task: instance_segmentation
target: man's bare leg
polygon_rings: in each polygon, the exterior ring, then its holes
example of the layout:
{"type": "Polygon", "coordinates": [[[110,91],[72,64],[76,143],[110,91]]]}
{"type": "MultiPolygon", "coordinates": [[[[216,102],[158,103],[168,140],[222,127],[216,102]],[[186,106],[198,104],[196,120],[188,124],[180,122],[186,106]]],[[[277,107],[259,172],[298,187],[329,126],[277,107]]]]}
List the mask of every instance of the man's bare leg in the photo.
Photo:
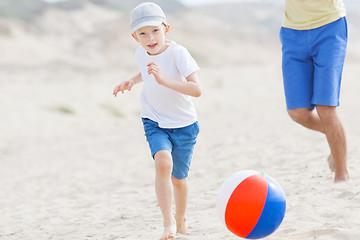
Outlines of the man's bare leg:
{"type": "Polygon", "coordinates": [[[331,172],[335,172],[335,166],[333,158],[331,154],[327,157],[329,158],[327,160],[329,168],[331,171],[331,172]]]}
{"type": "Polygon", "coordinates": [[[160,239],[160,240],[164,240],[174,238],[176,233],[176,223],[172,211],[173,189],[171,181],[172,163],[172,158],[170,152],[163,150],[156,153],[154,157],[155,159],[155,168],[156,172],[155,183],[156,194],[163,217],[164,232],[160,239]]]}
{"type": "Polygon", "coordinates": [[[325,134],[325,131],[318,114],[310,109],[306,108],[297,108],[299,109],[294,109],[288,110],[288,113],[292,119],[296,122],[309,129],[320,132],[325,134]]]}
{"type": "Polygon", "coordinates": [[[177,233],[180,233],[185,235],[187,234],[186,219],[186,213],[188,194],[188,185],[187,178],[181,179],[177,179],[173,177],[172,176],[172,180],[174,188],[174,193],[176,209],[176,213],[175,217],[177,228],[177,233]]]}
{"type": "Polygon", "coordinates": [[[347,171],[346,162],[346,139],[345,132],[341,123],[341,122],[336,113],[336,107],[326,106],[322,106],[318,105],[316,108],[318,112],[315,112],[307,108],[303,108],[288,110],[290,117],[296,122],[309,129],[323,133],[326,135],[331,152],[331,153],[327,160],[331,171],[335,171],[335,175],[334,182],[347,181],[349,180],[349,176],[347,171]]]}
{"type": "Polygon", "coordinates": [[[321,121],[324,128],[326,137],[331,151],[331,155],[333,162],[335,171],[335,175],[334,182],[338,182],[347,181],[350,179],[347,169],[347,148],[346,137],[344,129],[342,124],[336,112],[336,107],[330,106],[325,106],[318,105],[316,108],[321,121]]]}

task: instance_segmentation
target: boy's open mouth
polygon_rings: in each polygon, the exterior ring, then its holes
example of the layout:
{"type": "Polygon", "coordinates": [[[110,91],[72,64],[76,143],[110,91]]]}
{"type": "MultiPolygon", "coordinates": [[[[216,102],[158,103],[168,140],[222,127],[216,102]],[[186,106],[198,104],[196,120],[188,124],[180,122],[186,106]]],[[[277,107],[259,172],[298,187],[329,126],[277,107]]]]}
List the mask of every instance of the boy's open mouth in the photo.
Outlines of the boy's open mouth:
{"type": "Polygon", "coordinates": [[[149,48],[155,48],[157,45],[157,43],[152,44],[148,45],[149,48]]]}

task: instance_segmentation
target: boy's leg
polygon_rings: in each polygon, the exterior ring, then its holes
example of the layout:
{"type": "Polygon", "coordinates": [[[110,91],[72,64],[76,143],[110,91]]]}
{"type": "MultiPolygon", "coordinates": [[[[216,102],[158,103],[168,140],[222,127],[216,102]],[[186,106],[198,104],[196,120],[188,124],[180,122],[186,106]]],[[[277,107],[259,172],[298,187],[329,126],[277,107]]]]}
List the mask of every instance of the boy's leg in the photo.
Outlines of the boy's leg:
{"type": "Polygon", "coordinates": [[[176,233],[176,223],[172,211],[173,189],[171,179],[172,165],[172,158],[170,152],[165,150],[161,150],[154,155],[155,163],[156,176],[155,177],[155,185],[156,193],[159,204],[163,217],[164,232],[160,239],[167,239],[174,238],[176,233]]]}
{"type": "Polygon", "coordinates": [[[187,234],[186,221],[186,212],[188,196],[188,182],[187,178],[191,162],[194,146],[196,143],[196,139],[199,132],[199,126],[197,122],[186,127],[181,128],[174,130],[172,137],[173,142],[174,146],[172,151],[173,163],[172,182],[174,187],[174,195],[175,199],[176,209],[175,219],[177,223],[177,232],[183,234],[187,234]]]}
{"type": "Polygon", "coordinates": [[[187,233],[186,222],[186,213],[188,194],[188,185],[187,178],[182,179],[178,179],[172,176],[172,181],[174,188],[174,195],[176,208],[175,221],[176,219],[177,231],[178,233],[185,234],[187,233]]]}
{"type": "Polygon", "coordinates": [[[347,169],[347,150],[346,137],[344,129],[342,124],[336,112],[336,107],[330,106],[325,106],[317,105],[316,108],[322,123],[325,133],[331,152],[331,157],[334,165],[335,175],[334,182],[349,181],[349,175],[347,169]]]}

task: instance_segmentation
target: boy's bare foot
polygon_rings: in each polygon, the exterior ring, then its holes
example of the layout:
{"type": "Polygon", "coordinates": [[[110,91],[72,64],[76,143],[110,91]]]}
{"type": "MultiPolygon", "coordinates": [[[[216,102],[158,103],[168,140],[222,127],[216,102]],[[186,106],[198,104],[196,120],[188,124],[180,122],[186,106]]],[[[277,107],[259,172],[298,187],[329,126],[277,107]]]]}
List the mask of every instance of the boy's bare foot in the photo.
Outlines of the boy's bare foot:
{"type": "Polygon", "coordinates": [[[164,230],[163,234],[160,239],[160,240],[164,240],[171,239],[175,238],[176,232],[176,228],[175,221],[173,221],[170,225],[166,226],[164,226],[164,230]]]}
{"type": "Polygon", "coordinates": [[[186,219],[186,217],[181,220],[178,220],[176,224],[177,228],[177,233],[179,233],[185,235],[187,234],[186,219]]]}
{"type": "Polygon", "coordinates": [[[335,166],[332,155],[330,154],[328,157],[327,161],[328,163],[329,168],[331,171],[332,172],[336,171],[335,170],[335,166]]]}

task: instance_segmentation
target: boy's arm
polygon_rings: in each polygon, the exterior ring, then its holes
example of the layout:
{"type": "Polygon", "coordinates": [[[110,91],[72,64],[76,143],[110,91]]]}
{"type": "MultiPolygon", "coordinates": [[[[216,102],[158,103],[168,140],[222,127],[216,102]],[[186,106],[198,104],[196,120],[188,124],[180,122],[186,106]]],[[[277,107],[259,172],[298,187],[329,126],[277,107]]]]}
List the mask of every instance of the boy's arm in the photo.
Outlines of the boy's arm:
{"type": "Polygon", "coordinates": [[[122,81],[119,85],[115,86],[114,90],[113,91],[113,95],[116,97],[119,91],[120,93],[120,90],[123,94],[125,90],[126,90],[130,91],[134,85],[143,81],[141,75],[141,73],[139,73],[137,74],[128,80],[122,81]]]}
{"type": "Polygon", "coordinates": [[[140,72],[134,76],[129,80],[132,80],[134,84],[134,85],[143,81],[142,77],[140,72]]]}
{"type": "Polygon", "coordinates": [[[148,72],[149,74],[153,74],[156,80],[159,84],[186,95],[189,95],[193,97],[199,97],[201,94],[201,86],[199,78],[197,73],[195,72],[186,77],[186,82],[179,81],[165,77],[162,72],[160,68],[154,63],[150,63],[149,65],[148,63],[148,72]]]}

